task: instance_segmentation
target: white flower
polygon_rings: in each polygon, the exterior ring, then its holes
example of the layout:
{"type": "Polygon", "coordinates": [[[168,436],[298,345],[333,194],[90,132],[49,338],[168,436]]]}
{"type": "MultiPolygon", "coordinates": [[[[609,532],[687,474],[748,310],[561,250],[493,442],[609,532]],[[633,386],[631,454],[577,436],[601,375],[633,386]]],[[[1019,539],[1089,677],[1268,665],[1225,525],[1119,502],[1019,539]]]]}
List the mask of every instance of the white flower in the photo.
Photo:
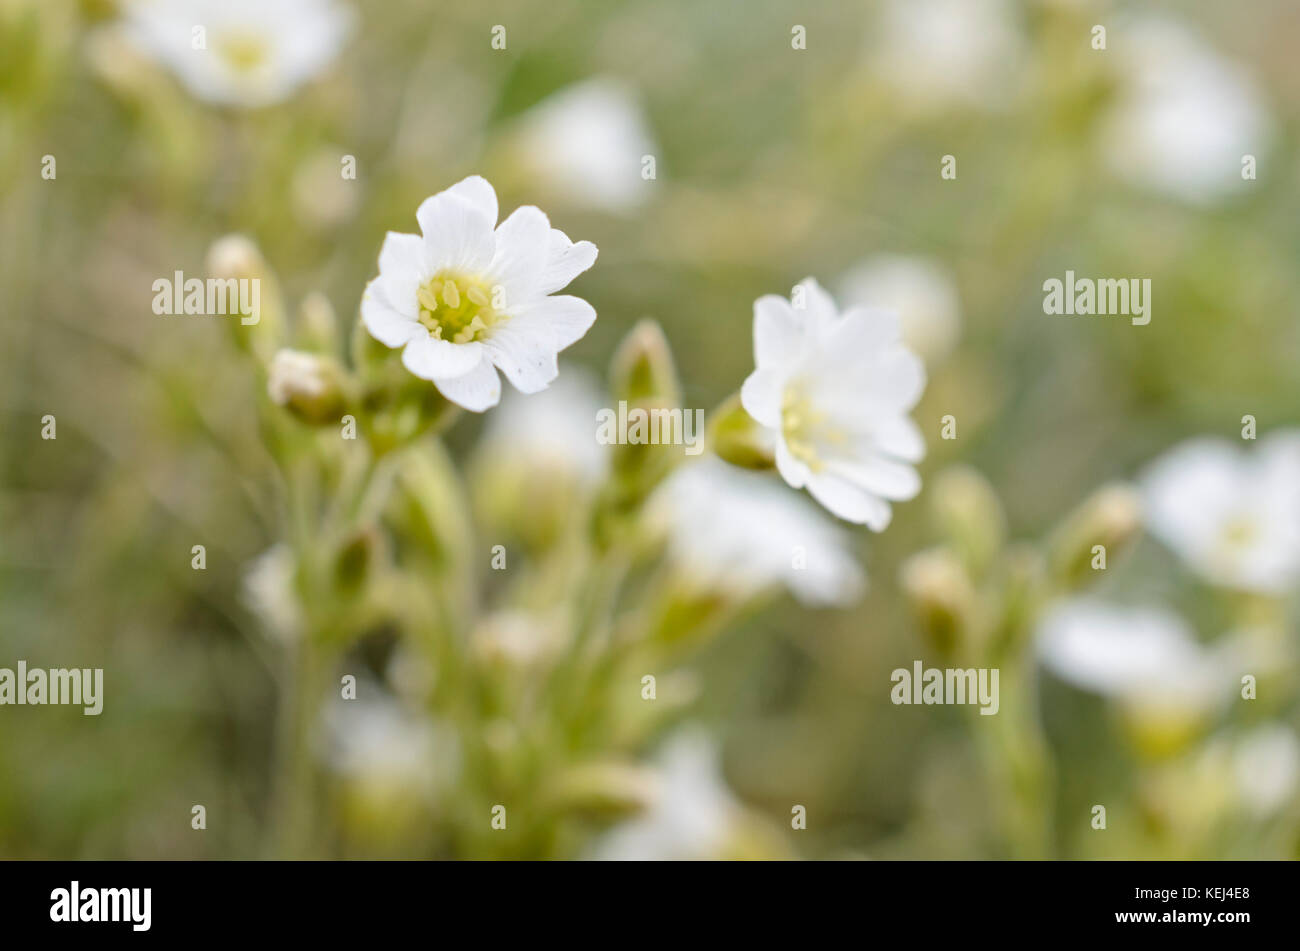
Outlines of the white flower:
{"type": "Polygon", "coordinates": [[[1292,730],[1281,724],[1273,723],[1257,727],[1238,741],[1233,752],[1233,772],[1241,798],[1255,815],[1265,816],[1277,811],[1293,797],[1300,782],[1300,744],[1292,730]]]}
{"type": "Polygon", "coordinates": [[[1273,136],[1273,125],[1251,76],[1239,65],[1225,59],[1177,22],[1154,16],[1141,18],[1112,33],[1115,56],[1123,85],[1119,101],[1103,124],[1101,146],[1106,163],[1124,180],[1192,202],[1212,201],[1246,185],[1241,176],[1242,155],[1263,156],[1273,136]]]}
{"type": "Polygon", "coordinates": [[[754,342],[756,369],[743,384],[741,395],[744,409],[775,436],[775,462],[784,480],[795,488],[807,487],[815,499],[839,517],[882,532],[892,518],[889,500],[902,501],[916,496],[921,482],[912,464],[923,458],[925,442],[907,413],[918,402],[926,379],[923,364],[901,341],[898,315],[857,307],[840,315],[832,299],[811,277],[797,286],[791,302],[770,294],[754,304],[754,342]]]}
{"type": "Polygon", "coordinates": [[[1204,438],[1182,444],[1156,461],[1142,479],[1149,528],[1207,580],[1224,586],[1282,595],[1293,589],[1300,577],[1300,430],[1274,434],[1249,453],[1223,440],[1204,438]]]}
{"type": "Polygon", "coordinates": [[[1125,607],[1088,599],[1077,599],[1059,604],[1041,621],[1037,635],[1038,652],[1043,664],[1060,678],[1090,692],[1152,706],[1172,706],[1203,710],[1224,697],[1229,680],[1219,676],[1216,658],[1198,644],[1180,618],[1162,609],[1125,607]]]}
{"type": "Polygon", "coordinates": [[[872,71],[908,102],[926,108],[968,103],[992,108],[1003,104],[1013,86],[1014,70],[1022,57],[1023,39],[1006,0],[886,0],[880,21],[873,28],[868,54],[872,71]]]}
{"type": "Polygon", "coordinates": [[[358,682],[358,700],[336,700],[326,711],[322,753],[326,763],[332,771],[379,796],[391,791],[403,790],[427,794],[435,787],[440,770],[454,769],[455,751],[448,745],[450,738],[439,735],[431,722],[408,712],[378,684],[367,679],[358,682]]]}
{"type": "Polygon", "coordinates": [[[367,287],[360,307],[367,331],[389,348],[403,347],[402,362],[415,375],[432,381],[446,398],[477,413],[496,405],[500,397],[499,368],[519,391],[532,394],[544,389],[558,376],[557,353],[583,336],[597,317],[592,306],[578,297],[554,294],[594,263],[598,249],[588,241],[573,242],[562,232],[551,227],[546,215],[534,206],[522,206],[497,226],[497,197],[490,183],[475,175],[422,202],[416,214],[423,236],[389,232],[379,255],[379,274],[367,287]]]}
{"type": "Polygon", "coordinates": [[[651,499],[651,517],[667,528],[670,554],[685,577],[708,589],[718,589],[743,599],[775,586],[783,585],[801,600],[812,605],[846,604],[854,600],[863,588],[863,573],[847,549],[845,535],[814,508],[764,476],[709,459],[683,465],[670,476],[651,499]]]}
{"type": "Polygon", "coordinates": [[[531,109],[521,118],[518,145],[525,162],[544,184],[575,204],[623,213],[646,201],[650,185],[642,176],[644,156],[655,156],[658,151],[637,98],[622,82],[600,77],[563,89],[531,109]]]}
{"type": "Polygon", "coordinates": [[[166,63],[196,97],[213,103],[255,107],[269,105],[287,98],[297,87],[320,72],[336,56],[353,23],[352,9],[331,0],[135,0],[126,9],[126,34],[139,48],[166,63]]]}
{"type": "Polygon", "coordinates": [[[595,844],[591,857],[603,861],[682,861],[715,859],[725,846],[741,808],[722,779],[716,747],[704,733],[691,730],[675,735],[665,745],[658,756],[659,793],[653,806],[644,815],[614,827],[595,844]]]}
{"type": "Polygon", "coordinates": [[[950,273],[937,262],[927,258],[882,254],[866,260],[845,275],[840,284],[840,298],[848,307],[871,306],[900,315],[903,342],[930,364],[941,362],[952,350],[960,333],[961,313],[956,287],[950,273]]]}
{"type": "Polygon", "coordinates": [[[595,418],[605,402],[594,382],[580,369],[566,369],[565,375],[543,392],[530,398],[507,397],[492,417],[482,441],[482,451],[494,458],[524,460],[530,471],[540,470],[572,476],[585,485],[593,485],[603,476],[608,464],[608,452],[595,438],[595,418]]]}
{"type": "Polygon", "coordinates": [[[295,564],[292,550],[284,543],[277,543],[250,562],[243,577],[242,601],[261,621],[269,634],[282,643],[292,643],[301,636],[303,625],[302,611],[294,587],[295,564]]]}

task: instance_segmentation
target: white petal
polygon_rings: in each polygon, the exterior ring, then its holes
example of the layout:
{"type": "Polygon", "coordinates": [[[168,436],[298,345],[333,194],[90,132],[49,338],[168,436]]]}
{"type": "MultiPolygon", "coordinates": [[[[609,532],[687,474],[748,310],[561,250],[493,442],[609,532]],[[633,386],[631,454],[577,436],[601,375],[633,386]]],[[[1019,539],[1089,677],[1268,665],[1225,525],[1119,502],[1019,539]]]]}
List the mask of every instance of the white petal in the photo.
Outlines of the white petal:
{"type": "Polygon", "coordinates": [[[537,295],[538,283],[549,256],[550,226],[545,214],[534,206],[523,206],[510,215],[496,230],[496,246],[495,255],[488,271],[489,279],[494,285],[493,294],[498,286],[505,291],[504,310],[508,313],[515,313],[537,295]]]}
{"type": "Polygon", "coordinates": [[[925,442],[920,430],[912,420],[902,416],[895,416],[876,422],[872,437],[879,450],[903,461],[912,462],[919,462],[925,456],[925,442]]]}
{"type": "Polygon", "coordinates": [[[766,295],[756,300],[754,306],[754,343],[755,365],[760,368],[792,361],[802,349],[802,329],[789,301],[775,295],[766,295]]]}
{"type": "Polygon", "coordinates": [[[823,345],[840,352],[852,351],[858,354],[869,353],[901,340],[901,320],[896,312],[872,308],[860,307],[848,310],[832,324],[823,345]]]}
{"type": "Polygon", "coordinates": [[[553,345],[551,335],[545,332],[536,333],[516,326],[513,321],[496,330],[483,344],[494,364],[504,372],[507,378],[515,388],[524,393],[535,393],[545,389],[558,376],[557,352],[553,345]]]}
{"type": "Polygon", "coordinates": [[[471,273],[482,273],[492,261],[496,245],[492,220],[485,211],[465,198],[444,191],[425,200],[417,211],[417,219],[420,225],[427,251],[427,260],[432,272],[448,269],[471,273]]]}
{"type": "Polygon", "coordinates": [[[380,274],[378,279],[383,290],[383,299],[393,309],[413,319],[418,315],[417,291],[420,285],[429,276],[424,241],[420,236],[393,232],[388,232],[380,251],[378,261],[380,274]]]}
{"type": "Polygon", "coordinates": [[[536,300],[529,304],[525,313],[511,320],[531,327],[543,324],[551,336],[556,351],[564,349],[585,335],[597,318],[594,309],[586,300],[568,295],[557,295],[536,300]]]}
{"type": "Polygon", "coordinates": [[[402,362],[410,372],[419,377],[436,382],[444,377],[457,377],[469,372],[483,359],[482,346],[476,342],[457,344],[432,337],[426,330],[423,334],[410,340],[402,354],[402,362]]]}
{"type": "MultiPolygon", "coordinates": [[[[819,332],[829,328],[839,317],[838,310],[833,299],[814,278],[810,277],[796,285],[804,290],[804,308],[812,324],[819,332]]],[[[793,308],[798,314],[799,308],[793,308]]]]}
{"type": "Polygon", "coordinates": [[[551,229],[549,240],[548,259],[535,291],[540,294],[551,294],[565,287],[575,278],[594,264],[598,252],[596,246],[588,241],[571,242],[565,233],[557,229],[551,229]]]}
{"type": "Polygon", "coordinates": [[[784,438],[777,438],[775,448],[775,460],[778,471],[782,478],[787,484],[796,489],[802,488],[807,484],[811,471],[807,464],[791,455],[784,438]]]}
{"type": "Polygon", "coordinates": [[[881,532],[888,526],[892,514],[889,504],[839,476],[823,471],[812,475],[808,481],[808,488],[813,497],[832,513],[848,521],[858,524],[865,524],[874,531],[881,532]]]}
{"type": "Polygon", "coordinates": [[[481,412],[496,405],[499,401],[501,392],[500,379],[496,369],[489,360],[483,359],[471,371],[461,376],[438,379],[434,382],[439,391],[449,400],[473,412],[481,412]]]}
{"type": "Polygon", "coordinates": [[[833,460],[828,463],[828,470],[872,494],[895,501],[905,501],[915,497],[921,489],[921,478],[911,466],[882,458],[872,458],[858,461],[833,460]]]}
{"type": "Polygon", "coordinates": [[[497,197],[492,185],[479,175],[471,175],[447,189],[446,193],[455,195],[467,201],[487,217],[493,227],[495,227],[499,214],[497,197]]]}
{"type": "Polygon", "coordinates": [[[361,312],[363,324],[373,337],[390,348],[399,347],[403,345],[419,332],[428,333],[415,320],[399,312],[389,304],[379,285],[380,278],[376,278],[366,287],[361,304],[361,312]]]}
{"type": "Polygon", "coordinates": [[[745,411],[759,423],[769,427],[778,427],[781,422],[781,413],[783,393],[783,375],[774,368],[755,369],[744,382],[741,389],[741,401],[745,411]]]}

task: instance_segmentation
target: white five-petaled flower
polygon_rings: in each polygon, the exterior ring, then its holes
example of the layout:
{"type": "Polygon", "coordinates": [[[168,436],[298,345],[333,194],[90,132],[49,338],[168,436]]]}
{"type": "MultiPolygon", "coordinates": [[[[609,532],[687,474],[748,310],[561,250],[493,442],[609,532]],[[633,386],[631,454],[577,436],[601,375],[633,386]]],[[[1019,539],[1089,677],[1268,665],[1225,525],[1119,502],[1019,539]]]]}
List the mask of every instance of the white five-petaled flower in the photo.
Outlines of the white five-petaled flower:
{"type": "Polygon", "coordinates": [[[1223,440],[1201,438],[1180,445],[1155,462],[1142,478],[1149,528],[1184,559],[1195,570],[1212,583],[1264,593],[1285,594],[1300,581],[1300,431],[1271,434],[1249,453],[1223,440]]]}
{"type": "Polygon", "coordinates": [[[670,554],[684,577],[695,585],[744,599],[772,587],[785,586],[802,602],[815,606],[851,604],[864,587],[862,571],[849,551],[843,531],[805,500],[787,492],[771,479],[712,459],[680,466],[651,499],[651,517],[666,530],[670,554]]]}
{"type": "Polygon", "coordinates": [[[744,409],[775,436],[775,462],[781,475],[793,488],[807,487],[814,498],[837,516],[882,532],[892,517],[890,502],[913,498],[920,489],[920,479],[912,465],[924,457],[924,439],[907,414],[919,400],[925,381],[924,365],[902,342],[899,319],[894,313],[854,307],[841,315],[832,299],[811,277],[796,287],[791,301],[770,294],[754,304],[754,342],[756,369],[743,384],[741,396],[744,409]]]}
{"type": "Polygon", "coordinates": [[[135,0],[126,9],[126,36],[140,48],[165,63],[195,96],[208,102],[249,107],[267,106],[286,99],[297,87],[320,72],[336,56],[353,23],[353,9],[331,0],[135,0]]]}
{"type": "Polygon", "coordinates": [[[588,241],[573,242],[561,231],[552,228],[545,214],[533,206],[522,206],[497,226],[497,197],[490,183],[475,175],[424,201],[416,212],[422,235],[388,233],[379,256],[379,274],[366,288],[361,307],[363,321],[370,334],[390,348],[403,347],[402,362],[415,375],[433,382],[447,399],[477,413],[496,405],[500,397],[499,368],[519,391],[532,394],[544,389],[558,376],[557,353],[582,337],[597,317],[592,306],[578,297],[554,294],[594,263],[598,249],[588,241]]]}

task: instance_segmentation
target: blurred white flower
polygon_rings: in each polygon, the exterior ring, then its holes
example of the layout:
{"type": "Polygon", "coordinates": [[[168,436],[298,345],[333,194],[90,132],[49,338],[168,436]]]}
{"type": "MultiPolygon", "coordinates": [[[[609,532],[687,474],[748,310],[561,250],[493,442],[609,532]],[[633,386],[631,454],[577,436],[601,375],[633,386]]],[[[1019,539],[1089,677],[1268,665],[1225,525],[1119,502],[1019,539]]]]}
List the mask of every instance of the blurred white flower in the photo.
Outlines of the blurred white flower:
{"type": "Polygon", "coordinates": [[[1152,707],[1171,706],[1205,710],[1224,697],[1232,681],[1220,676],[1213,654],[1202,648],[1179,617],[1162,609],[1120,606],[1091,599],[1077,599],[1060,603],[1041,620],[1037,634],[1037,650],[1044,665],[1062,679],[1088,691],[1152,707]]]}
{"type": "Polygon", "coordinates": [[[840,283],[840,298],[846,307],[873,307],[899,314],[903,342],[931,365],[942,361],[953,349],[960,333],[961,315],[957,289],[949,271],[936,261],[928,258],[881,254],[864,261],[844,276],[840,283]]]}
{"type": "Polygon", "coordinates": [[[882,532],[893,514],[888,500],[902,501],[916,496],[921,480],[912,465],[924,456],[924,438],[906,414],[917,404],[926,380],[922,362],[902,344],[897,314],[855,307],[840,315],[833,300],[811,277],[796,287],[792,302],[771,294],[758,299],[754,306],[754,342],[756,369],[746,380],[740,392],[744,408],[758,423],[774,432],[776,465],[785,481],[794,488],[807,487],[814,498],[837,516],[882,532]]]}
{"type": "Polygon", "coordinates": [[[1208,581],[1225,586],[1280,595],[1292,590],[1300,579],[1300,431],[1275,433],[1250,452],[1220,439],[1195,439],[1178,446],[1153,463],[1141,479],[1150,529],[1208,581]]]}
{"type": "Polygon", "coordinates": [[[742,599],[781,584],[803,602],[813,605],[845,604],[854,601],[863,588],[863,574],[848,550],[845,535],[814,508],[764,476],[709,459],[680,466],[651,499],[651,517],[667,529],[670,553],[686,578],[706,588],[722,590],[742,599]]]}
{"type": "Polygon", "coordinates": [[[1102,125],[1101,146],[1107,165],[1126,181],[1193,202],[1212,201],[1243,187],[1241,158],[1248,153],[1261,158],[1274,136],[1273,123],[1254,81],[1243,67],[1222,57],[1180,23],[1161,17],[1148,15],[1111,32],[1121,87],[1118,102],[1102,125]]]}
{"type": "Polygon", "coordinates": [[[1266,816],[1283,807],[1295,794],[1300,777],[1300,746],[1294,732],[1286,726],[1274,723],[1257,727],[1238,741],[1233,751],[1233,772],[1241,798],[1248,808],[1257,815],[1266,816]]]}
{"type": "Polygon", "coordinates": [[[260,620],[269,634],[282,643],[291,643],[299,639],[303,624],[302,612],[294,588],[295,563],[292,551],[287,544],[277,543],[250,562],[244,572],[242,598],[243,602],[260,620]]]}
{"type": "Polygon", "coordinates": [[[657,156],[658,150],[636,96],[624,83],[608,78],[596,78],[560,90],[524,114],[520,120],[518,145],[524,162],[542,183],[572,203],[613,212],[626,212],[647,200],[650,184],[642,176],[644,156],[657,156]]]}
{"type": "Polygon", "coordinates": [[[642,816],[614,827],[594,845],[590,858],[606,861],[683,861],[716,859],[729,838],[740,807],[723,780],[716,748],[708,735],[689,729],[670,738],[658,755],[659,793],[653,806],[642,816]]]}
{"type": "Polygon", "coordinates": [[[886,0],[868,44],[868,58],[873,72],[905,101],[922,108],[969,104],[995,109],[1006,104],[1014,86],[1015,69],[1023,54],[1023,38],[1007,0],[886,0]]]}
{"type": "Polygon", "coordinates": [[[125,35],[140,49],[165,63],[195,96],[209,102],[250,107],[270,105],[287,98],[296,88],[323,70],[336,57],[353,23],[353,9],[331,0],[135,0],[126,6],[125,35]]]}
{"type": "Polygon", "coordinates": [[[587,485],[595,484],[604,474],[608,463],[608,452],[595,439],[595,416],[605,403],[598,388],[589,375],[579,368],[569,369],[543,392],[527,398],[510,395],[492,416],[480,446],[487,455],[525,461],[530,471],[544,470],[570,476],[587,485]]]}
{"type": "Polygon", "coordinates": [[[323,756],[329,769],[381,801],[397,792],[427,794],[435,789],[439,768],[448,771],[454,763],[432,723],[407,711],[377,683],[366,678],[358,683],[358,699],[335,701],[326,711],[323,756]]]}
{"type": "Polygon", "coordinates": [[[500,398],[499,368],[520,392],[535,393],[546,388],[558,375],[557,353],[583,336],[597,317],[592,306],[580,298],[554,294],[594,263],[598,249],[588,241],[572,242],[535,206],[521,206],[498,226],[497,196],[489,182],[473,175],[423,202],[416,213],[423,236],[389,232],[379,255],[379,275],[368,284],[361,305],[363,322],[371,335],[390,348],[403,347],[402,362],[415,375],[432,381],[447,399],[477,413],[496,405],[500,398]]]}

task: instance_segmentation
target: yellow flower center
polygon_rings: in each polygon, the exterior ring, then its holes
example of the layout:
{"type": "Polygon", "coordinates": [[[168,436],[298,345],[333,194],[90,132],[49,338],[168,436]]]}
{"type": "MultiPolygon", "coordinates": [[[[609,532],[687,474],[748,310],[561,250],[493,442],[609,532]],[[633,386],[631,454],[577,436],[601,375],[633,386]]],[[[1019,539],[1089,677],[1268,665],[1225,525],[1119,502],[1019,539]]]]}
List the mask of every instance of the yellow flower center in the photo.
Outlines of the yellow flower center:
{"type": "Polygon", "coordinates": [[[441,272],[419,288],[417,295],[420,309],[418,319],[430,332],[433,337],[455,343],[465,343],[481,339],[493,325],[506,318],[493,307],[489,287],[475,278],[441,272]]]}
{"type": "Polygon", "coordinates": [[[259,69],[270,59],[270,45],[264,38],[252,32],[233,32],[219,37],[216,46],[217,53],[234,71],[241,73],[252,73],[259,69]]]}
{"type": "Polygon", "coordinates": [[[782,397],[781,428],[785,443],[792,456],[806,464],[814,472],[820,471],[824,466],[819,447],[828,443],[839,444],[846,442],[845,434],[830,425],[830,417],[826,412],[818,410],[799,386],[789,386],[782,397]]]}
{"type": "Polygon", "coordinates": [[[1248,516],[1239,515],[1225,522],[1221,531],[1221,537],[1224,544],[1227,548],[1238,551],[1248,548],[1258,540],[1260,533],[1260,528],[1256,521],[1248,516]]]}

